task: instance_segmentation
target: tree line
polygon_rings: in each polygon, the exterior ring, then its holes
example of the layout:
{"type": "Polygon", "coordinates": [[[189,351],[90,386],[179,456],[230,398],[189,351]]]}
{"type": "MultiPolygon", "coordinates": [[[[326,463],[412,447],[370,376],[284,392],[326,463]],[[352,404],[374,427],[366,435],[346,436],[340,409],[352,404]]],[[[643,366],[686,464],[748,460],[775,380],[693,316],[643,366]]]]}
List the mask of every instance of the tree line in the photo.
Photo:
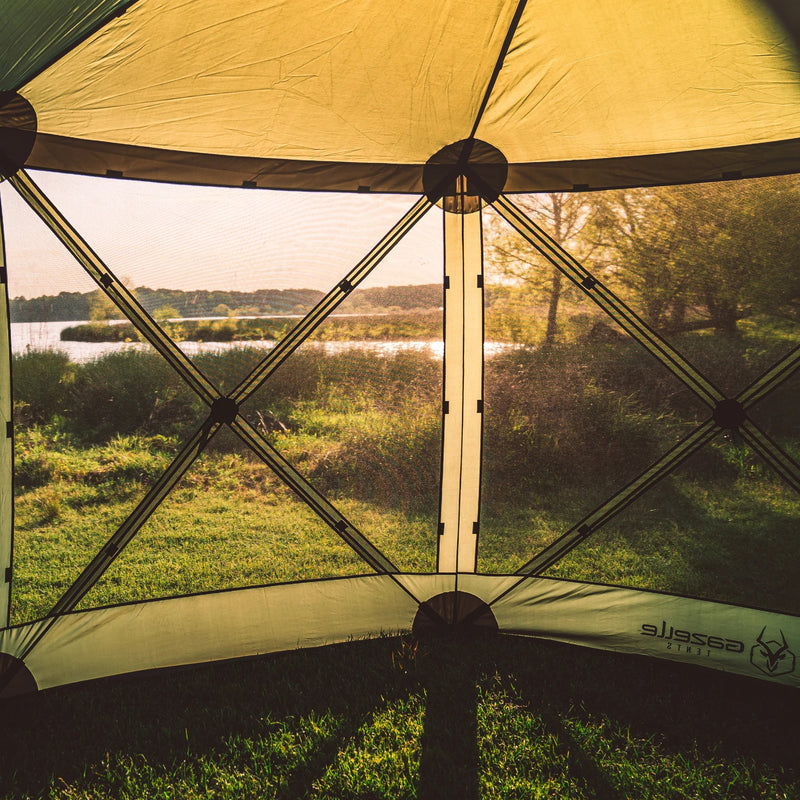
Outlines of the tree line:
{"type": "MultiPolygon", "coordinates": [[[[800,182],[793,176],[691,185],[596,192],[551,193],[516,197],[516,202],[596,276],[634,308],[654,328],[666,334],[709,328],[726,337],[737,335],[742,321],[762,315],[800,322],[800,182]]],[[[488,331],[503,328],[502,338],[548,344],[564,336],[576,316],[576,303],[582,294],[501,220],[489,211],[484,228],[488,331]]],[[[254,292],[152,289],[140,286],[134,293],[150,314],[168,310],[168,316],[263,316],[307,313],[324,295],[312,289],[266,289],[254,292]]],[[[11,301],[11,316],[14,321],[46,321],[120,318],[120,313],[99,290],[85,293],[68,292],[28,299],[19,296],[11,301]]],[[[361,314],[440,309],[443,304],[442,284],[356,289],[339,308],[340,312],[361,314]]]]}
{"type": "MultiPolygon", "coordinates": [[[[169,316],[192,318],[208,316],[260,316],[305,314],[324,297],[323,292],[311,289],[265,289],[251,292],[198,290],[188,291],[140,287],[133,290],[138,300],[149,314],[160,316],[163,309],[169,309],[169,316]]],[[[68,292],[31,298],[17,297],[10,300],[11,321],[26,322],[121,319],[123,315],[99,289],[84,293],[68,292]]],[[[442,306],[442,286],[438,284],[363,288],[354,290],[340,308],[343,313],[380,313],[395,309],[405,311],[438,308],[442,306]]]]}

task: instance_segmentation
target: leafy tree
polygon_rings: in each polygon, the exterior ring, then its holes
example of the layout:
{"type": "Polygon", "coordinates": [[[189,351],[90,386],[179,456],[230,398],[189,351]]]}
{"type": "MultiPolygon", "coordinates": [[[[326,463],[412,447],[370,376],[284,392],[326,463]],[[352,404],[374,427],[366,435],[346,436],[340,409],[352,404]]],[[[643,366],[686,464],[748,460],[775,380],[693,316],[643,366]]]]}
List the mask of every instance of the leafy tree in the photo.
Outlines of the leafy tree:
{"type": "Polygon", "coordinates": [[[89,303],[89,320],[97,322],[123,318],[123,314],[105,293],[98,289],[91,292],[89,303]]]}
{"type": "MultiPolygon", "coordinates": [[[[499,272],[499,283],[524,287],[537,301],[545,303],[547,308],[544,344],[553,344],[559,333],[558,314],[560,304],[568,289],[561,272],[523,241],[498,217],[488,215],[486,260],[499,272]]],[[[593,206],[593,195],[585,193],[566,193],[562,192],[520,196],[514,202],[557,241],[579,259],[588,258],[594,245],[581,235],[590,217],[593,206]]]]}
{"type": "Polygon", "coordinates": [[[62,292],[57,296],[47,295],[29,299],[17,297],[10,300],[10,312],[12,321],[21,322],[84,320],[89,317],[89,303],[90,293],[62,292]]]}
{"type": "Polygon", "coordinates": [[[179,310],[173,306],[169,305],[165,305],[157,308],[153,311],[153,316],[156,321],[160,323],[165,323],[173,319],[179,318],[181,315],[179,310]]]}
{"type": "Polygon", "coordinates": [[[764,311],[792,316],[800,315],[800,278],[794,265],[800,251],[800,187],[796,179],[781,178],[679,187],[616,191],[597,196],[590,226],[596,243],[602,246],[615,279],[634,293],[645,319],[656,328],[674,332],[712,326],[719,334],[736,335],[738,320],[764,311]]]}

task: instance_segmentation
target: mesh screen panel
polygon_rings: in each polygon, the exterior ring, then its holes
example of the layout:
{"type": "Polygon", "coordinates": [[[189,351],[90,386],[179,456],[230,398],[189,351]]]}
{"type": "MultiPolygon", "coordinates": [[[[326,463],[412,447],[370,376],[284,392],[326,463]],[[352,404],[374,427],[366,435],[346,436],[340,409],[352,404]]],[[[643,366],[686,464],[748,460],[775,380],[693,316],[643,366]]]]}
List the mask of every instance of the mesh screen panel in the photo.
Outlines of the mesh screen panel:
{"type": "Polygon", "coordinates": [[[520,196],[513,202],[578,261],[545,259],[530,242],[542,242],[535,233],[516,234],[496,216],[487,215],[486,394],[482,535],[478,568],[488,572],[520,569],[560,577],[657,589],[796,613],[798,608],[791,529],[799,518],[793,376],[798,335],[798,283],[794,268],[800,213],[800,183],[791,176],[738,182],[589,194],[520,196]]]}
{"type": "Polygon", "coordinates": [[[380,266],[349,294],[339,312],[337,288],[413,205],[405,197],[365,203],[363,197],[297,195],[167,186],[37,175],[42,190],[108,271],[116,275],[136,306],[129,321],[7,186],[2,197],[16,225],[8,242],[17,380],[17,588],[21,593],[16,622],[46,613],[95,555],[90,571],[68,592],[63,610],[269,583],[372,572],[375,568],[429,570],[434,567],[441,394],[441,234],[425,219],[405,242],[397,235],[374,259],[380,266]],[[278,365],[269,366],[269,354],[295,329],[301,331],[278,365]],[[146,339],[157,334],[159,348],[177,346],[169,364],[146,339]],[[53,563],[54,576],[38,571],[36,559],[53,563]],[[158,334],[136,329],[148,316],[158,334]],[[334,307],[315,312],[331,296],[334,307]]]}

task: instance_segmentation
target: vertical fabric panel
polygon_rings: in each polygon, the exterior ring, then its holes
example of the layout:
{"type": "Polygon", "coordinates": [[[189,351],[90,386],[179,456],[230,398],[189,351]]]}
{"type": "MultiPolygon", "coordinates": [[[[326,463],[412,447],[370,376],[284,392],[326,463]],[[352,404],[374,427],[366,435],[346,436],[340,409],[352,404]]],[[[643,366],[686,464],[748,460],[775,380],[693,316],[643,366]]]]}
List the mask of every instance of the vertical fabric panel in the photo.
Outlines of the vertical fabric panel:
{"type": "Polygon", "coordinates": [[[445,273],[446,277],[444,350],[445,372],[442,478],[438,560],[438,572],[474,572],[476,564],[482,427],[483,279],[481,212],[469,214],[444,213],[445,273]]]}
{"type": "Polygon", "coordinates": [[[11,361],[7,270],[3,232],[2,211],[0,207],[0,625],[7,626],[9,622],[11,580],[13,520],[13,441],[11,435],[12,413],[11,380],[11,361]]]}

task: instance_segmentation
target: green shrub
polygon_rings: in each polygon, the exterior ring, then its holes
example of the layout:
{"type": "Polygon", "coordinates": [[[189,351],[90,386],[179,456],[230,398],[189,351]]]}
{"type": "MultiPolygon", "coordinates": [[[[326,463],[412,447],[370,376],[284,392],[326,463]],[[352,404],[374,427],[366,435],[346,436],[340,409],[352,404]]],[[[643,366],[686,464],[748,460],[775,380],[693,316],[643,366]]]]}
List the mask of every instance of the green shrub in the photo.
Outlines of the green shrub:
{"type": "Polygon", "coordinates": [[[112,324],[105,322],[92,322],[64,328],[59,336],[62,341],[73,341],[97,343],[120,343],[140,341],[141,337],[135,327],[129,322],[112,324]]]}
{"type": "Polygon", "coordinates": [[[199,353],[192,358],[193,362],[208,379],[224,394],[230,393],[257,364],[263,359],[265,351],[260,349],[243,345],[224,350],[199,353]]]}
{"type": "Polygon", "coordinates": [[[74,381],[70,389],[68,425],[75,435],[89,441],[105,441],[117,435],[137,433],[174,434],[185,432],[201,419],[200,401],[161,356],[151,352],[125,351],[110,354],[76,368],[74,381]]]}
{"type": "Polygon", "coordinates": [[[310,348],[299,351],[280,367],[246,406],[246,413],[268,436],[277,435],[276,444],[324,492],[377,501],[394,506],[431,508],[435,505],[439,481],[441,442],[441,361],[425,352],[403,351],[386,356],[354,349],[330,355],[310,348]]]}
{"type": "Polygon", "coordinates": [[[64,352],[52,350],[29,350],[22,354],[14,355],[12,362],[12,371],[13,393],[15,404],[15,423],[20,424],[39,424],[49,422],[57,415],[63,413],[74,377],[75,367],[64,352]]]}
{"type": "Polygon", "coordinates": [[[317,389],[317,399],[327,407],[336,410],[346,410],[350,407],[362,405],[387,411],[404,408],[409,402],[424,404],[432,403],[441,404],[442,396],[442,362],[425,351],[401,350],[390,355],[380,356],[368,351],[352,350],[332,355],[319,354],[319,385],[317,389]]]}
{"type": "Polygon", "coordinates": [[[630,353],[621,348],[615,361],[610,345],[590,349],[577,344],[537,351],[519,350],[487,359],[485,373],[484,498],[491,504],[515,499],[526,493],[555,497],[564,487],[600,495],[609,488],[633,477],[664,452],[650,399],[635,391],[624,380],[630,353]]]}

